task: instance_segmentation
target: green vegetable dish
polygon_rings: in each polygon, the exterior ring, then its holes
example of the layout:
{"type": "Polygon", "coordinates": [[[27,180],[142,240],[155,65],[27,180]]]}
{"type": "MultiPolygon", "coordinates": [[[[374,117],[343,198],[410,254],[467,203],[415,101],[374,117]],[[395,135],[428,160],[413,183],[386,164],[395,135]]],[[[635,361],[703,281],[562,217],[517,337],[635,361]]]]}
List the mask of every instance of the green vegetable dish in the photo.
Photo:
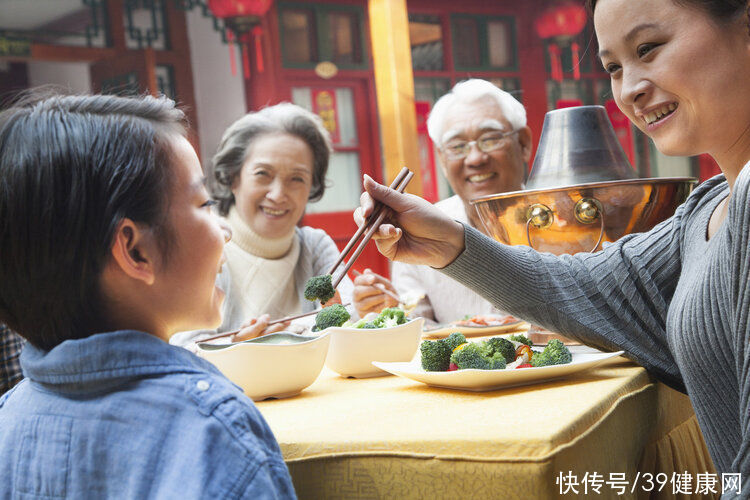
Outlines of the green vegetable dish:
{"type": "Polygon", "coordinates": [[[400,325],[406,323],[408,320],[406,316],[405,311],[397,307],[383,309],[379,314],[370,313],[363,318],[355,322],[351,322],[342,326],[361,329],[371,329],[388,328],[400,325]]]}
{"type": "Polygon", "coordinates": [[[344,306],[340,304],[334,304],[324,308],[315,316],[315,324],[311,331],[315,332],[325,330],[326,328],[342,326],[345,322],[349,320],[351,316],[344,306]]]}
{"type": "Polygon", "coordinates": [[[331,327],[343,327],[363,329],[372,329],[387,328],[400,325],[406,323],[408,320],[403,310],[397,307],[383,309],[380,314],[369,314],[364,318],[354,322],[350,321],[351,316],[344,306],[340,304],[334,304],[324,308],[315,316],[315,324],[311,331],[316,332],[321,331],[331,327]]]}
{"type": "Polygon", "coordinates": [[[463,334],[456,332],[444,339],[432,341],[423,341],[420,347],[422,368],[426,371],[451,371],[465,369],[497,370],[502,369],[515,369],[567,364],[572,361],[571,351],[559,340],[552,339],[543,350],[532,350],[532,341],[523,335],[513,335],[508,338],[496,337],[477,342],[468,342],[463,334]]]}

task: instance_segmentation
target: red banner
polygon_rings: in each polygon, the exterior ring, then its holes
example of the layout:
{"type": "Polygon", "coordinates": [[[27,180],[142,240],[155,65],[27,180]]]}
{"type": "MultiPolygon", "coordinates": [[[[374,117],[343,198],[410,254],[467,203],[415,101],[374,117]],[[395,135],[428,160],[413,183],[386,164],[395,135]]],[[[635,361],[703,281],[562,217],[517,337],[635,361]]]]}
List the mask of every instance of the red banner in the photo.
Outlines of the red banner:
{"type": "Polygon", "coordinates": [[[317,114],[322,120],[324,126],[330,134],[332,142],[337,145],[340,141],[340,137],[335,93],[335,89],[328,89],[318,90],[312,89],[312,100],[313,112],[317,114]]]}

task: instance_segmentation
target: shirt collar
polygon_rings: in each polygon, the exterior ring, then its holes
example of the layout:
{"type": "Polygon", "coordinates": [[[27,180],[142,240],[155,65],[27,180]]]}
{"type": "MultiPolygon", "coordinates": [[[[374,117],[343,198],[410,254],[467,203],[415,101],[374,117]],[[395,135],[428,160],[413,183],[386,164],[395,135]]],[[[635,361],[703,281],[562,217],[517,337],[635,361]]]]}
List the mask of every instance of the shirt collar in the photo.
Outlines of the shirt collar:
{"type": "Polygon", "coordinates": [[[154,336],[143,332],[129,330],[95,334],[82,339],[66,340],[47,352],[28,343],[21,354],[20,360],[24,375],[32,381],[48,386],[62,392],[88,392],[114,386],[135,378],[179,372],[187,373],[206,372],[221,374],[214,366],[183,348],[170,345],[154,336]]]}

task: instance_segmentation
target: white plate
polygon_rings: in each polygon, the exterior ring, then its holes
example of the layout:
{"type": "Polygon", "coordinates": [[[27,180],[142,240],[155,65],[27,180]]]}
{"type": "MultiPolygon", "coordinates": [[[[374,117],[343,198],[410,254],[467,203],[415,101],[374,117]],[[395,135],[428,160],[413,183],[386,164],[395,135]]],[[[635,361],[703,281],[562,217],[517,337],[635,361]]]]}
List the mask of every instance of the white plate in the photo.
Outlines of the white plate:
{"type": "Polygon", "coordinates": [[[514,332],[529,329],[530,324],[524,321],[519,320],[514,322],[503,325],[485,326],[462,326],[449,324],[447,325],[438,325],[435,327],[423,329],[423,337],[433,339],[446,338],[452,333],[457,332],[462,333],[466,338],[492,335],[497,333],[514,332]]]}
{"type": "Polygon", "coordinates": [[[423,383],[431,386],[480,392],[521,385],[544,382],[562,377],[591,368],[608,359],[621,355],[623,351],[609,353],[572,353],[572,362],[568,364],[543,367],[501,370],[485,370],[469,369],[441,372],[428,372],[423,370],[419,359],[409,362],[383,362],[373,361],[374,365],[381,369],[396,375],[423,383]]]}

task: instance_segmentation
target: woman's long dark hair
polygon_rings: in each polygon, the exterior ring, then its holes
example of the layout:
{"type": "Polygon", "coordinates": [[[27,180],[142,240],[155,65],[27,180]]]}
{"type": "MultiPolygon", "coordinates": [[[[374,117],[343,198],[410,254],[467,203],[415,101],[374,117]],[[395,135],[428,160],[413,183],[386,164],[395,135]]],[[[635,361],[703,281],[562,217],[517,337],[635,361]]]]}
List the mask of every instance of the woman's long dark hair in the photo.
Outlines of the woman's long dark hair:
{"type": "Polygon", "coordinates": [[[108,257],[116,226],[125,217],[154,228],[163,249],[168,247],[168,227],[166,220],[168,201],[170,144],[174,134],[184,134],[185,116],[170,99],[149,97],[136,98],[96,95],[92,96],[36,95],[31,93],[0,114],[0,320],[42,349],[50,349],[66,339],[82,338],[107,329],[109,325],[100,286],[100,276],[108,257]]]}
{"type": "MultiPolygon", "coordinates": [[[[720,22],[725,22],[729,21],[742,12],[747,12],[749,17],[748,21],[750,22],[750,6],[747,0],[671,0],[676,4],[696,8],[705,12],[715,19],[720,22]]],[[[586,0],[586,4],[589,12],[593,14],[595,8],[598,0],[586,0]]]]}

